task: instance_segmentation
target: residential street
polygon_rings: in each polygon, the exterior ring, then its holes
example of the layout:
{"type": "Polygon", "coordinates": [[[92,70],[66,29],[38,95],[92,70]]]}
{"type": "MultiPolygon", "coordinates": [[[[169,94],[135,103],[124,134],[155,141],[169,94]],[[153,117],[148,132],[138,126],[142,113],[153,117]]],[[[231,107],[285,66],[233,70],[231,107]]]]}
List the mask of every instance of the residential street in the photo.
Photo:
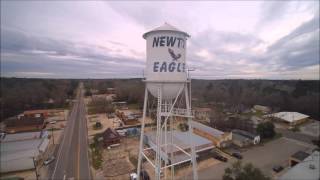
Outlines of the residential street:
{"type": "Polygon", "coordinates": [[[56,159],[54,164],[53,162],[49,167],[49,179],[91,179],[89,162],[88,147],[87,133],[86,116],[86,112],[83,97],[83,85],[81,84],[78,92],[76,101],[73,106],[73,108],[68,118],[68,121],[63,133],[64,133],[59,145],[55,151],[54,155],[56,159]]]}

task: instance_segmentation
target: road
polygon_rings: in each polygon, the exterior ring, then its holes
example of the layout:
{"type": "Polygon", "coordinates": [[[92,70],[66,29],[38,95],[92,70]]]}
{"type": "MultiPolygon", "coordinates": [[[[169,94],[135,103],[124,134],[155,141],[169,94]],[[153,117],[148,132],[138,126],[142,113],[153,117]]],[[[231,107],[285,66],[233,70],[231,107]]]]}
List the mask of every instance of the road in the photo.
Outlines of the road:
{"type": "Polygon", "coordinates": [[[77,93],[77,97],[70,114],[65,128],[63,134],[61,141],[55,152],[56,161],[49,166],[49,178],[52,179],[91,179],[88,150],[87,128],[86,117],[86,111],[83,96],[83,86],[81,83],[77,93]]]}
{"type": "Polygon", "coordinates": [[[295,132],[285,129],[276,129],[274,130],[278,133],[279,133],[283,134],[281,135],[287,138],[299,141],[313,145],[312,141],[313,140],[317,139],[318,138],[305,134],[303,134],[299,132],[295,132]]]}

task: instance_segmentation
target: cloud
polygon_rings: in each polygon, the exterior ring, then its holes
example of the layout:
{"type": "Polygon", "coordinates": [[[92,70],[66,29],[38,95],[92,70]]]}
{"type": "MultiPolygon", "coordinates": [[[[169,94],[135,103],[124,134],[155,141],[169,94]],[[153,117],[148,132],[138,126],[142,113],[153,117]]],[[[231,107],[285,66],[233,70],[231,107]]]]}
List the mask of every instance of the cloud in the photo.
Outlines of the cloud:
{"type": "Polygon", "coordinates": [[[319,79],[319,54],[316,54],[319,50],[319,10],[315,8],[318,2],[222,2],[134,2],[119,2],[79,2],[75,3],[63,2],[3,2],[1,8],[1,76],[19,76],[73,78],[141,77],[145,62],[145,40],[141,37],[143,33],[160,25],[167,21],[173,25],[188,32],[192,36],[188,41],[187,61],[190,67],[195,67],[197,71],[191,72],[194,78],[248,78],[297,79],[302,78],[319,79]]]}
{"type": "Polygon", "coordinates": [[[5,28],[1,30],[1,43],[2,75],[15,75],[46,76],[51,76],[62,74],[67,77],[83,77],[87,78],[98,73],[95,72],[109,72],[108,75],[119,77],[119,73],[125,76],[137,76],[142,73],[144,63],[142,60],[122,54],[114,53],[113,50],[103,47],[77,42],[56,40],[44,37],[31,36],[19,31],[5,28]]]}

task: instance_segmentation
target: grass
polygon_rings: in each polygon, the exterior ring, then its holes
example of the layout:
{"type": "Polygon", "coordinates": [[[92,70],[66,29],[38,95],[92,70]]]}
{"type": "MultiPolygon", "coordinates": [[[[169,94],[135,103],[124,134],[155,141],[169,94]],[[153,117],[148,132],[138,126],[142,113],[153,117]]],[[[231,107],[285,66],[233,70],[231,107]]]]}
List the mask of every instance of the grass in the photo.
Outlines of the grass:
{"type": "Polygon", "coordinates": [[[101,150],[98,146],[96,142],[91,144],[90,143],[90,147],[92,154],[91,152],[91,157],[93,168],[96,169],[96,170],[101,168],[102,166],[103,159],[102,158],[101,150]]]}
{"type": "Polygon", "coordinates": [[[131,163],[135,166],[135,170],[137,168],[138,160],[137,158],[133,156],[129,156],[129,159],[131,163]]]}
{"type": "Polygon", "coordinates": [[[140,109],[140,108],[139,104],[135,103],[136,104],[128,104],[128,108],[131,109],[140,109]]]}

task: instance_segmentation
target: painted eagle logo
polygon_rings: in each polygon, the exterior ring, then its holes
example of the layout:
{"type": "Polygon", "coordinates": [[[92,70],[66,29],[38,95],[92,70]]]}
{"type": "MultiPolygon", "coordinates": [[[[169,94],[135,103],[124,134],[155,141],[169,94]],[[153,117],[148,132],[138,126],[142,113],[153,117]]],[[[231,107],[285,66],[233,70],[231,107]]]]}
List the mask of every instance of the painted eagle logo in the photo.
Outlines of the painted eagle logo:
{"type": "Polygon", "coordinates": [[[168,48],[168,51],[170,55],[173,59],[173,61],[177,61],[181,56],[181,54],[177,54],[177,56],[172,49],[168,48]]]}

